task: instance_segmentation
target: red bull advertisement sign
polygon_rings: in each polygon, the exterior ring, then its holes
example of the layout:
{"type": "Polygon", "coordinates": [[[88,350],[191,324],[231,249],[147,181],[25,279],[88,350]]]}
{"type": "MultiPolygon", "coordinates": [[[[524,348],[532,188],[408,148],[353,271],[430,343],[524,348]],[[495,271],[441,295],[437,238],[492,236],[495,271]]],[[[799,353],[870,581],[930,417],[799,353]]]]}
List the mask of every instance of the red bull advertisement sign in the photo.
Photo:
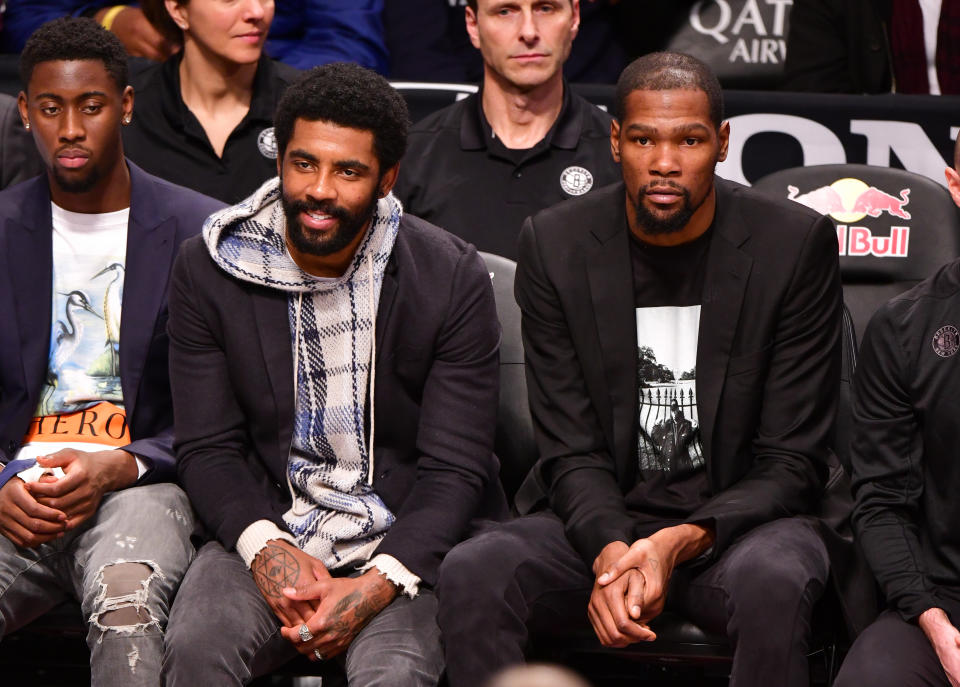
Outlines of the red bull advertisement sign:
{"type": "Polygon", "coordinates": [[[867,217],[878,218],[884,214],[904,220],[911,220],[911,214],[904,208],[909,202],[910,188],[902,189],[896,194],[887,193],[856,178],[842,178],[829,185],[816,188],[801,194],[800,189],[794,186],[788,186],[788,198],[806,206],[837,221],[837,234],[840,256],[908,257],[909,247],[909,226],[891,226],[889,235],[874,235],[870,228],[853,224],[867,217]]]}

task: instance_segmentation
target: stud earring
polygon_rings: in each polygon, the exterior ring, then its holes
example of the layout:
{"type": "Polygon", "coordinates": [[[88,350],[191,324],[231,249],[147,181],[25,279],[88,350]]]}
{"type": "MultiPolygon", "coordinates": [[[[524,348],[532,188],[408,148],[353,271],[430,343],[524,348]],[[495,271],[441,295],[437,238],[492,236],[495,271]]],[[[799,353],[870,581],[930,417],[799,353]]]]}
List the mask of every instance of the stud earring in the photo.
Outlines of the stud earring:
{"type": "Polygon", "coordinates": [[[125,125],[129,125],[131,122],[131,117],[129,116],[127,116],[122,119],[122,123],[125,125]]]}
{"type": "Polygon", "coordinates": [[[27,122],[23,125],[26,130],[30,130],[31,126],[29,122],[27,122]]]}

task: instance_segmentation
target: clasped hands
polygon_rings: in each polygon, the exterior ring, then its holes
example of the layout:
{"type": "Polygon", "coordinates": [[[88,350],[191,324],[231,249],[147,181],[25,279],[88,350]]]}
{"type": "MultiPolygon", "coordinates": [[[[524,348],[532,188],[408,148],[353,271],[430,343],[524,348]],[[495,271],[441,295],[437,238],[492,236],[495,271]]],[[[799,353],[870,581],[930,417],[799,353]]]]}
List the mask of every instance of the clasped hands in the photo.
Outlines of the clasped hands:
{"type": "Polygon", "coordinates": [[[299,652],[312,660],[327,659],[344,652],[362,628],[397,596],[397,588],[374,568],[356,577],[332,577],[322,562],[285,541],[271,540],[255,559],[252,566],[255,582],[281,623],[281,633],[299,652]],[[307,632],[300,632],[303,625],[307,632]]]}
{"type": "Polygon", "coordinates": [[[87,452],[71,449],[64,449],[50,455],[39,457],[36,462],[43,468],[63,468],[64,476],[60,478],[42,477],[39,481],[28,484],[17,478],[10,479],[0,490],[0,533],[18,546],[32,548],[62,536],[67,531],[79,525],[95,513],[105,494],[128,486],[136,481],[138,472],[135,460],[131,454],[121,449],[87,452]]]}
{"type": "Polygon", "coordinates": [[[640,539],[630,546],[620,541],[609,543],[594,561],[593,570],[596,578],[588,607],[588,617],[600,642],[607,647],[624,647],[639,641],[652,641],[657,637],[647,624],[662,611],[665,599],[665,591],[673,564],[668,565],[664,555],[650,539],[640,539]]]}
{"type": "Polygon", "coordinates": [[[603,645],[611,647],[624,647],[635,642],[656,640],[656,634],[649,628],[649,622],[660,614],[664,607],[669,581],[675,566],[693,558],[712,546],[714,537],[713,529],[699,525],[684,524],[661,529],[647,538],[637,540],[630,546],[621,541],[610,542],[594,560],[593,569],[596,578],[588,608],[588,616],[598,638],[603,645]]]}

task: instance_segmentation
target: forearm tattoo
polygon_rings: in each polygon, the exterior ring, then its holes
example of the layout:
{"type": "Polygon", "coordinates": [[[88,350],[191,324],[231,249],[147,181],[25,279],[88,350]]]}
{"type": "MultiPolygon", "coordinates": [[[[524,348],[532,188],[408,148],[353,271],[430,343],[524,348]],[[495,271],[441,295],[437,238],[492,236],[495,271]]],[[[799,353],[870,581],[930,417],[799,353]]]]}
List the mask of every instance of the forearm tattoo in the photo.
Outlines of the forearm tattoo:
{"type": "Polygon", "coordinates": [[[258,554],[253,563],[252,570],[256,583],[265,595],[277,598],[282,596],[282,589],[289,587],[295,587],[300,575],[300,565],[297,559],[280,546],[268,545],[258,554]]]}
{"type": "Polygon", "coordinates": [[[389,592],[377,586],[372,586],[360,591],[355,591],[342,598],[332,610],[330,618],[330,630],[336,634],[343,634],[353,628],[354,633],[364,626],[389,603],[389,592]]]}

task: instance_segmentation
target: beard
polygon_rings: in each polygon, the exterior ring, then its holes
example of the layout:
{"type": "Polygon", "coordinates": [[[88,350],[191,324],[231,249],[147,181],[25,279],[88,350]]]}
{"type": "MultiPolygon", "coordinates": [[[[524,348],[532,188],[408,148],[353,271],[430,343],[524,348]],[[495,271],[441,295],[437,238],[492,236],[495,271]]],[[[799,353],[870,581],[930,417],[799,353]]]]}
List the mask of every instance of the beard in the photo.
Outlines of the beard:
{"type": "Polygon", "coordinates": [[[664,182],[652,182],[640,188],[635,205],[636,219],[639,226],[643,227],[645,233],[652,235],[661,235],[675,233],[683,229],[705,200],[708,194],[694,204],[689,190],[671,181],[664,182]],[[648,190],[655,186],[661,187],[667,186],[681,193],[683,200],[682,205],[667,215],[655,214],[643,204],[643,200],[648,190]]]}
{"type": "Polygon", "coordinates": [[[60,190],[66,193],[77,194],[85,193],[93,189],[102,177],[101,171],[98,167],[92,166],[83,177],[79,177],[69,178],[64,175],[61,170],[55,167],[52,169],[54,181],[60,190]]]}
{"type": "Polygon", "coordinates": [[[301,253],[322,257],[334,254],[349,246],[371,219],[376,209],[378,198],[376,193],[372,194],[365,207],[356,214],[329,201],[318,202],[309,200],[292,199],[282,192],[281,201],[286,219],[286,236],[295,249],[301,253]],[[337,228],[329,235],[314,236],[301,223],[299,217],[301,212],[330,215],[339,221],[337,228]]]}

